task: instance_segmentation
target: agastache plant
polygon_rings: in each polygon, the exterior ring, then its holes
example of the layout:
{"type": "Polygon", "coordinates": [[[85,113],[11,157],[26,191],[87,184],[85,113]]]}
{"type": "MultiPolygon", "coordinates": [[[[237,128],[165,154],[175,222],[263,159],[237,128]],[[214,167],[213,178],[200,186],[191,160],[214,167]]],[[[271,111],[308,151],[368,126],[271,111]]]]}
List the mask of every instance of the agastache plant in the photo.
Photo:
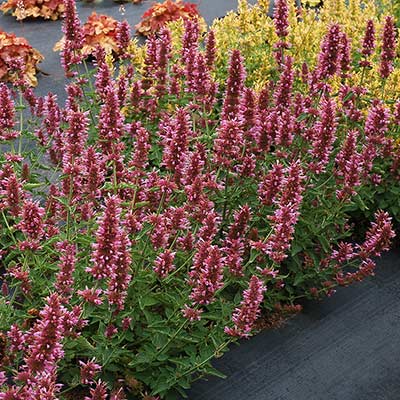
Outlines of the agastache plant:
{"type": "MultiPolygon", "coordinates": [[[[67,86],[64,107],[53,93],[36,99],[27,91],[18,106],[13,90],[0,85],[0,139],[6,150],[0,156],[0,260],[2,268],[0,335],[5,341],[0,350],[0,399],[66,399],[70,396],[86,399],[122,399],[129,395],[158,399],[181,397],[194,378],[217,373],[210,363],[237,339],[250,336],[264,327],[275,327],[301,310],[300,299],[314,299],[333,294],[337,285],[345,286],[374,274],[375,258],[388,249],[395,235],[396,207],[380,207],[383,187],[397,188],[399,158],[396,139],[389,136],[399,132],[400,107],[397,101],[372,97],[362,82],[352,80],[354,69],[361,69],[360,61],[372,61],[375,47],[387,52],[381,58],[388,68],[398,60],[392,57],[393,35],[378,44],[370,22],[361,49],[356,49],[339,24],[332,24],[323,38],[315,64],[297,61],[291,41],[288,2],[277,1],[274,21],[278,66],[275,62],[266,84],[256,88],[246,82],[248,63],[239,49],[231,49],[226,67],[222,68],[218,56],[218,38],[213,32],[203,35],[197,20],[186,21],[177,47],[176,33],[166,28],[148,39],[141,68],[129,53],[129,28],[125,22],[118,25],[118,43],[123,55],[119,68],[111,68],[104,48],[96,48],[93,70],[87,76],[77,74],[81,41],[74,1],[66,1],[64,62],[68,75],[77,75],[67,86]],[[24,149],[25,138],[32,143],[33,150],[24,149]],[[24,119],[31,110],[33,126],[24,119]]],[[[391,205],[398,205],[398,196],[384,194],[391,205]]],[[[386,32],[394,32],[391,18],[385,20],[386,32]]],[[[389,85],[391,76],[382,79],[389,85]]]]}

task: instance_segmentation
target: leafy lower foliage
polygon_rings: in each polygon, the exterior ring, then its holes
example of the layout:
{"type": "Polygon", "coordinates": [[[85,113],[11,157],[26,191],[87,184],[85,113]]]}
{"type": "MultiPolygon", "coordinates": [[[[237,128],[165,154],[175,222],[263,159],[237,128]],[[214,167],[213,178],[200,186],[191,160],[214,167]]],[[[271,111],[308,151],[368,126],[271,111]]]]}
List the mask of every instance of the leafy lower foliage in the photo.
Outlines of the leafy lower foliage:
{"type": "MultiPolygon", "coordinates": [[[[301,310],[301,299],[332,295],[337,285],[345,286],[374,274],[375,258],[389,248],[394,233],[388,211],[373,209],[364,236],[354,239],[366,214],[355,220],[356,213],[379,201],[381,186],[397,181],[399,156],[393,134],[399,130],[399,106],[366,96],[362,89],[335,93],[328,80],[339,75],[346,83],[345,46],[331,46],[335,41],[346,42],[338,24],[327,31],[316,68],[300,75],[283,43],[287,27],[285,3],[281,1],[277,33],[280,37],[275,72],[259,93],[246,85],[244,60],[239,50],[232,50],[227,71],[215,71],[216,48],[212,30],[202,39],[197,22],[187,20],[179,51],[172,46],[170,32],[165,29],[148,40],[143,69],[133,69],[129,53],[116,71],[110,67],[104,49],[96,48],[93,75],[81,76],[75,63],[81,62],[82,34],[72,1],[66,7],[64,66],[72,79],[66,89],[68,97],[64,108],[59,107],[55,94],[38,99],[20,81],[18,105],[11,89],[0,85],[0,139],[10,148],[0,157],[2,294],[0,304],[1,353],[0,399],[67,398],[71,395],[87,399],[159,398],[172,399],[184,394],[193,380],[205,374],[222,375],[210,365],[233,342],[266,327],[278,326],[285,318],[301,310]],[[224,85],[218,85],[215,76],[225,73],[224,85]],[[29,124],[19,112],[30,110],[29,124]]],[[[391,18],[387,18],[387,30],[393,29],[391,18]]],[[[127,50],[125,35],[119,48],[127,50]]]]}

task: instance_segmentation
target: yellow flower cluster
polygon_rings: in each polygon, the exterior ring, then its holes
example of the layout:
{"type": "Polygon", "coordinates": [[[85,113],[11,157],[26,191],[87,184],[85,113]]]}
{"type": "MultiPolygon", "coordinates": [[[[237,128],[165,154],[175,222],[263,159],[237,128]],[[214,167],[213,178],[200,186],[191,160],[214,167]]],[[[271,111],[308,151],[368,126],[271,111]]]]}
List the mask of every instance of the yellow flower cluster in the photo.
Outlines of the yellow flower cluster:
{"type": "Polygon", "coordinates": [[[315,7],[321,4],[322,0],[302,0],[301,3],[304,7],[305,6],[315,7]]]}
{"type": "MultiPolygon", "coordinates": [[[[290,44],[290,49],[284,51],[293,57],[296,68],[300,69],[305,61],[311,69],[315,66],[320,49],[321,41],[332,23],[338,23],[351,40],[352,55],[356,55],[361,48],[367,22],[371,18],[375,23],[377,42],[377,49],[372,59],[373,65],[372,70],[367,71],[363,80],[363,84],[372,94],[376,94],[381,87],[378,71],[383,16],[396,12],[398,0],[379,0],[375,1],[355,0],[324,0],[323,4],[317,8],[304,7],[297,10],[293,2],[289,1],[289,18],[290,26],[287,40],[290,44]]],[[[233,49],[239,49],[246,60],[246,66],[248,77],[248,83],[259,89],[270,79],[276,67],[274,56],[274,46],[278,39],[275,32],[273,19],[267,15],[269,8],[269,0],[260,0],[253,6],[248,4],[247,0],[239,0],[237,11],[229,12],[226,17],[214,21],[211,27],[215,32],[217,44],[217,63],[219,71],[225,71],[228,59],[229,51],[233,49]]],[[[385,97],[390,98],[399,97],[400,87],[400,65],[397,66],[385,85],[385,97]]],[[[349,78],[349,83],[359,84],[361,80],[361,70],[354,70],[349,78]]],[[[307,5],[312,6],[317,5],[317,1],[306,0],[307,5]]],[[[335,85],[341,82],[331,82],[335,85]]]]}

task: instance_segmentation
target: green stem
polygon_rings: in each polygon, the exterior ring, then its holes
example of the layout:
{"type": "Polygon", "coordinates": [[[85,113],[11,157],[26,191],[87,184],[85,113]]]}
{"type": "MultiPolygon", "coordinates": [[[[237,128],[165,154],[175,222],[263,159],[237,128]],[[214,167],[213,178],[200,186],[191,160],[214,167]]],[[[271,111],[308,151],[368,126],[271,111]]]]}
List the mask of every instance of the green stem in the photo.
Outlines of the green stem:
{"type": "Polygon", "coordinates": [[[23,97],[21,91],[19,94],[20,118],[20,122],[19,120],[20,126],[20,134],[18,140],[18,154],[21,155],[22,146],[22,142],[23,124],[23,97]]]}
{"type": "Polygon", "coordinates": [[[14,245],[17,245],[17,242],[13,234],[10,226],[6,217],[4,213],[4,211],[2,211],[2,213],[3,219],[6,225],[8,233],[9,233],[13,241],[14,245]]]}
{"type": "Polygon", "coordinates": [[[184,321],[178,329],[170,338],[164,346],[157,352],[156,357],[161,354],[163,353],[163,352],[176,337],[182,330],[185,326],[187,324],[188,320],[185,319],[184,321]]]}
{"type": "Polygon", "coordinates": [[[228,202],[228,180],[229,174],[227,171],[225,178],[224,198],[224,203],[223,207],[222,220],[220,232],[220,235],[222,235],[222,227],[225,222],[226,215],[228,202]]]}
{"type": "Polygon", "coordinates": [[[233,342],[233,339],[229,339],[228,341],[223,343],[214,351],[212,355],[208,357],[200,363],[196,364],[191,368],[179,377],[180,378],[190,375],[198,370],[208,363],[210,361],[226,347],[231,343],[233,342]]]}

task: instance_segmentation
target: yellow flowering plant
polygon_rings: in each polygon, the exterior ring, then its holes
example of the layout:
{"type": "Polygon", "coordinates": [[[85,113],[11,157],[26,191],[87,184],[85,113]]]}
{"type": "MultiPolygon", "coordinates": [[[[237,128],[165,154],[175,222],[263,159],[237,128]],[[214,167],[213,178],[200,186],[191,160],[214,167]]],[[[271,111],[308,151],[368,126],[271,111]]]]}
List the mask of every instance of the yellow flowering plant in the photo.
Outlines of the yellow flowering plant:
{"type": "MultiPolygon", "coordinates": [[[[317,6],[317,1],[302,2],[303,7],[298,9],[293,2],[289,2],[289,25],[287,40],[290,48],[284,51],[293,58],[295,68],[300,72],[303,63],[307,63],[309,69],[314,68],[317,62],[322,40],[332,23],[337,23],[350,40],[353,61],[358,62],[366,27],[367,21],[372,20],[375,26],[377,43],[382,35],[383,17],[392,11],[396,16],[396,9],[400,7],[392,0],[373,1],[351,0],[325,0],[318,8],[310,8],[305,6],[317,6]]],[[[275,32],[273,19],[267,14],[270,7],[269,0],[259,0],[253,7],[245,0],[239,0],[237,11],[231,11],[223,18],[214,21],[210,29],[214,31],[216,39],[217,57],[217,65],[216,74],[220,81],[224,80],[223,72],[227,64],[229,52],[233,49],[239,49],[246,60],[247,78],[248,83],[253,85],[258,91],[276,74],[276,62],[274,56],[274,48],[279,39],[275,32]]],[[[371,59],[371,67],[367,72],[355,66],[347,78],[348,84],[359,84],[363,75],[362,83],[372,96],[377,95],[381,88],[379,75],[380,49],[379,44],[371,59]]],[[[395,64],[395,69],[385,82],[385,99],[391,99],[398,97],[398,90],[400,82],[400,67],[395,64]]],[[[331,81],[333,87],[339,88],[341,81],[336,78],[331,81]]]]}

